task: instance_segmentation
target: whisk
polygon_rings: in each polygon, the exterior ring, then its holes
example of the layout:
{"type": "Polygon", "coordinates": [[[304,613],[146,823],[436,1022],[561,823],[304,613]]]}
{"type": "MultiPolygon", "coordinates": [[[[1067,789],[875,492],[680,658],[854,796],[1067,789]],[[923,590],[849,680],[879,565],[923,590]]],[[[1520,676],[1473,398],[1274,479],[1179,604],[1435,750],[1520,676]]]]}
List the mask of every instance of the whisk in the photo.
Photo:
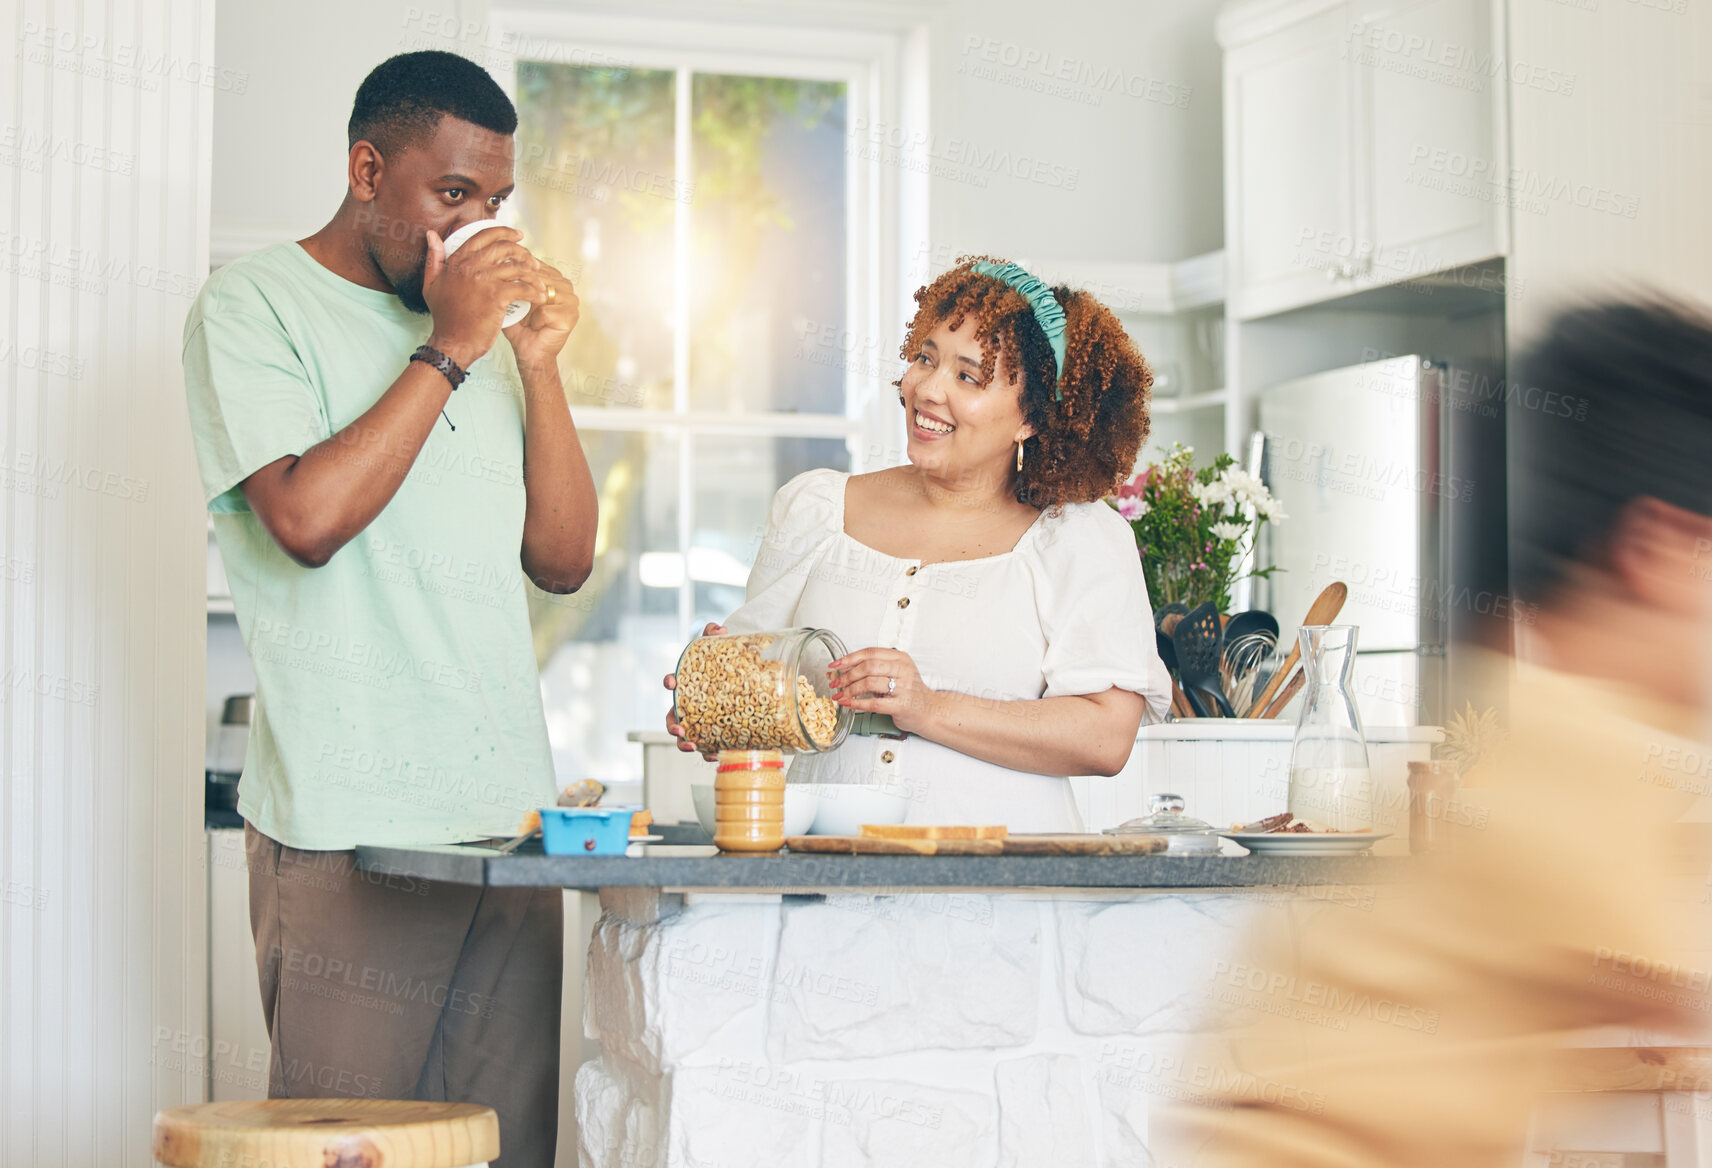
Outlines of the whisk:
{"type": "Polygon", "coordinates": [[[1257,695],[1262,692],[1281,663],[1277,650],[1278,633],[1266,629],[1258,629],[1226,642],[1220,661],[1219,670],[1222,687],[1233,709],[1242,712],[1248,709],[1257,695]]]}

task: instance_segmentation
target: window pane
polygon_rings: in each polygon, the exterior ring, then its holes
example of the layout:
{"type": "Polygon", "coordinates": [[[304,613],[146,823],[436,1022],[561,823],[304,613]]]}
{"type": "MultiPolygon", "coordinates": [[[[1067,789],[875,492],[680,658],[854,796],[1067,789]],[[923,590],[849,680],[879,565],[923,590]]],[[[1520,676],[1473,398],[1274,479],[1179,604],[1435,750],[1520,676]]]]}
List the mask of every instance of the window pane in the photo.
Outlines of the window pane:
{"type": "Polygon", "coordinates": [[[672,408],[673,221],[679,197],[688,197],[674,177],[675,72],[667,70],[614,69],[519,61],[517,67],[517,179],[520,228],[526,245],[566,273],[575,283],[581,310],[579,321],[560,359],[571,406],[672,408]]]}
{"type": "Polygon", "coordinates": [[[823,467],[849,469],[847,444],[836,439],[746,437],[707,435],[695,439],[692,478],[694,497],[690,575],[694,588],[694,619],[697,630],[709,621],[722,622],[743,603],[748,571],[758,552],[772,500],[777,489],[802,471],[823,467]]]}
{"type": "MultiPolygon", "coordinates": [[[[618,70],[520,61],[517,77],[519,220],[529,246],[567,272],[577,284],[583,315],[561,362],[572,404],[673,409],[673,341],[689,351],[691,409],[843,413],[847,354],[833,341],[845,333],[845,97],[843,84],[711,75],[693,80],[691,123],[694,183],[674,173],[675,72],[663,70],[618,70]],[[687,337],[674,336],[674,238],[679,219],[690,227],[691,327],[687,337]]],[[[531,596],[550,738],[561,783],[586,775],[611,783],[640,779],[641,750],[625,739],[629,730],[661,730],[668,697],[659,684],[683,645],[680,598],[691,603],[695,629],[738,608],[776,488],[806,468],[850,465],[844,440],[626,432],[584,429],[581,433],[600,494],[601,524],[594,574],[574,597],[531,596]],[[679,493],[693,499],[688,543],[680,546],[679,493]]]]}
{"type": "Polygon", "coordinates": [[[664,693],[659,681],[673,668],[679,648],[678,587],[659,578],[677,557],[680,438],[638,433],[586,431],[581,435],[599,495],[600,523],[593,574],[580,591],[565,597],[532,592],[531,613],[550,739],[561,784],[586,775],[607,782],[640,779],[640,749],[624,739],[629,729],[663,729],[664,693]]]}
{"type": "Polygon", "coordinates": [[[844,413],[844,363],[807,360],[805,340],[826,327],[845,328],[845,152],[846,86],[842,83],[696,73],[692,86],[692,204],[690,399],[694,410],[844,413]]]}

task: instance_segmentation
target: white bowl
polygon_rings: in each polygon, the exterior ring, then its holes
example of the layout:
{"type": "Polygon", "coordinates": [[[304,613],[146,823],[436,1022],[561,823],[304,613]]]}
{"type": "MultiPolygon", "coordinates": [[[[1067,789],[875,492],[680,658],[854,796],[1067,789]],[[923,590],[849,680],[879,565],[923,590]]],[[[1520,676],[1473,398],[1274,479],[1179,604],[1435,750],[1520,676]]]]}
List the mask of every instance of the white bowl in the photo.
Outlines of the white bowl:
{"type": "MultiPolygon", "coordinates": [[[[806,784],[787,784],[785,788],[784,813],[784,833],[787,837],[808,834],[816,815],[820,788],[806,784]]],[[[710,836],[714,834],[716,824],[715,811],[715,790],[712,784],[693,784],[690,789],[698,822],[710,836]]]]}
{"type": "Polygon", "coordinates": [[[909,798],[895,790],[872,784],[819,784],[819,805],[809,835],[855,836],[864,824],[893,825],[903,823],[908,813],[909,798]]]}
{"type": "MultiPolygon", "coordinates": [[[[494,219],[471,221],[444,239],[445,254],[448,258],[468,241],[481,232],[493,227],[506,225],[494,219]]],[[[517,300],[509,305],[501,327],[509,327],[519,322],[527,315],[531,308],[530,302],[526,300],[517,300]]]]}

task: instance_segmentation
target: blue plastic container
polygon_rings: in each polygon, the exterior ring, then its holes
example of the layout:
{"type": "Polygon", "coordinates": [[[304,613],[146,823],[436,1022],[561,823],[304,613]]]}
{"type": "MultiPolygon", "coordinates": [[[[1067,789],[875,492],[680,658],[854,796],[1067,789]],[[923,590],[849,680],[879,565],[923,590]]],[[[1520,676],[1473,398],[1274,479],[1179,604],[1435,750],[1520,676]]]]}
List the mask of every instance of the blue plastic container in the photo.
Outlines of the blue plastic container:
{"type": "Polygon", "coordinates": [[[553,807],[540,810],[545,853],[552,855],[625,855],[628,844],[631,821],[637,807],[598,808],[553,807]]]}

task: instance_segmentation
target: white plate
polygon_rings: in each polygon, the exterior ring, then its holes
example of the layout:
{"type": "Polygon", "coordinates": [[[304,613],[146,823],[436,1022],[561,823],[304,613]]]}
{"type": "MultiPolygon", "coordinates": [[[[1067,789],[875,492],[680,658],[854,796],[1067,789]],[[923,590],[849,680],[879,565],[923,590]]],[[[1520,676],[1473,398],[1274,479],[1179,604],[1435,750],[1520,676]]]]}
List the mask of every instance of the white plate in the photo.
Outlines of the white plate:
{"type": "Polygon", "coordinates": [[[1390,832],[1332,833],[1268,833],[1227,831],[1217,833],[1257,854],[1285,854],[1299,856],[1328,856],[1358,854],[1369,849],[1378,841],[1390,837],[1390,832]]]}

